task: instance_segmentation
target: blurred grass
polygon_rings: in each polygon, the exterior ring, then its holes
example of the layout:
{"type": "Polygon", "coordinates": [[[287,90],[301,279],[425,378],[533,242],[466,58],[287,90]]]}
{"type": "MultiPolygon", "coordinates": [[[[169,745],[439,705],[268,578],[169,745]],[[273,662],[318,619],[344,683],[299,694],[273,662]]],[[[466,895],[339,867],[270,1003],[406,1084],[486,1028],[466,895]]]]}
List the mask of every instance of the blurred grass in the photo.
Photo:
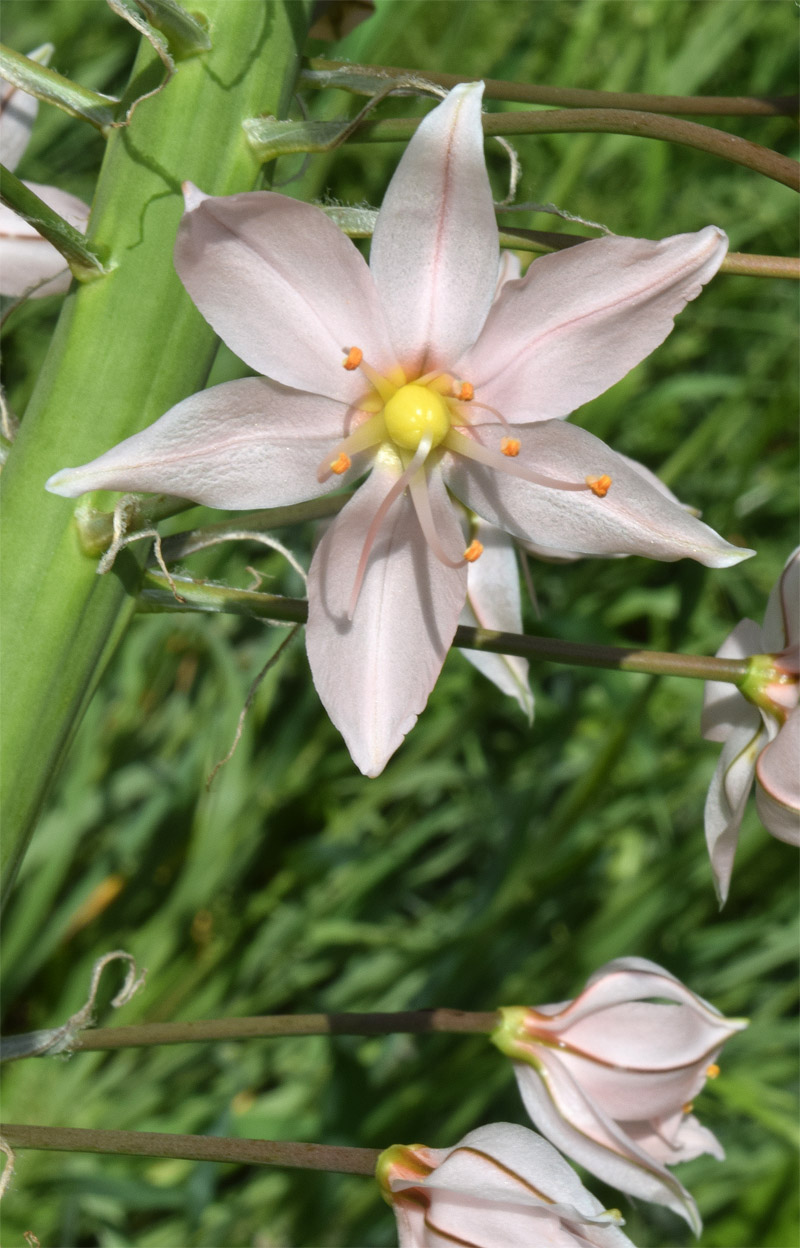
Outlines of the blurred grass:
{"type": "MultiPolygon", "coordinates": [[[[83,1003],[93,958],[110,948],[129,948],[149,970],[148,984],[118,1021],[333,1009],[354,1010],[555,1001],[572,995],[603,960],[632,953],[661,962],[727,1013],[751,1016],[752,1026],[725,1049],[722,1073],[696,1107],[727,1148],[725,1165],[704,1157],[678,1170],[701,1204],[707,1248],[791,1248],[799,1241],[796,1190],[796,854],[767,836],[749,807],[727,909],[717,914],[702,832],[702,806],[718,750],[699,738],[699,685],[540,666],[532,672],[538,708],[534,728],[454,653],[417,727],[377,781],[360,778],[319,706],[299,642],[259,689],[238,752],[206,792],[205,777],[228,747],[249,682],[284,634],[243,620],[143,617],[136,622],[90,709],[35,839],[7,922],[3,947],[6,1031],[58,1024],[83,1003]]],[[[779,280],[721,277],[680,316],[675,333],[654,356],[574,418],[620,450],[644,460],[726,537],[757,549],[757,558],[725,572],[631,560],[533,568],[544,631],[569,638],[713,652],[739,617],[761,618],[766,596],[796,538],[797,291],[779,280]]],[[[510,1071],[482,1039],[398,1036],[229,1043],[16,1064],[5,1073],[4,1112],[8,1120],[384,1145],[419,1140],[440,1147],[483,1120],[524,1121],[510,1071]]],[[[785,3],[664,0],[472,3],[378,0],[378,15],[325,55],[452,72],[601,88],[722,94],[783,93],[793,86],[796,9],[785,3]]],[[[368,1180],[210,1165],[26,1153],[3,1209],[6,1248],[32,1229],[45,1247],[386,1245],[394,1242],[393,1220],[368,1180]]],[[[796,254],[796,206],[788,189],[695,152],[618,136],[560,136],[525,139],[520,200],[550,201],[623,232],[659,236],[713,222],[727,229],[735,249],[796,254]]],[[[23,51],[52,38],[56,67],[101,90],[119,89],[134,49],[132,33],[95,0],[4,0],[4,40],[23,51]]],[[[102,147],[92,132],[44,108],[21,174],[89,196],[102,147]]],[[[314,162],[286,193],[377,204],[401,149],[359,145],[314,162]]],[[[22,413],[59,306],[45,299],[12,314],[4,335],[12,404],[22,413]]],[[[607,1205],[622,1205],[631,1239],[643,1248],[689,1245],[691,1233],[665,1210],[631,1203],[589,1181],[607,1205]]],[[[195,557],[190,567],[246,585],[250,561],[289,593],[299,589],[274,555],[228,548],[195,557]]],[[[791,155],[796,138],[786,118],[722,123],[791,155]]],[[[309,97],[314,115],[338,115],[356,102],[333,92],[309,97]]],[[[513,214],[513,224],[556,229],[552,217],[513,214]]],[[[506,177],[502,154],[487,147],[498,191],[506,177]]],[[[235,375],[238,364],[221,351],[214,379],[235,375]]],[[[310,533],[282,535],[307,558],[310,533]]],[[[403,99],[384,106],[399,115],[420,107],[403,99]]]]}

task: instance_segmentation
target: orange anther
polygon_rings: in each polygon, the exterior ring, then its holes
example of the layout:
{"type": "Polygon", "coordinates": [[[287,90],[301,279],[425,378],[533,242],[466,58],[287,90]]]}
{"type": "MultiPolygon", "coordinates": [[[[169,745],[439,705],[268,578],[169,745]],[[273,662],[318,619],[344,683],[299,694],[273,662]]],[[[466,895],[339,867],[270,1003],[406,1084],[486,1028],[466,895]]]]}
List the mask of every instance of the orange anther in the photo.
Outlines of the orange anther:
{"type": "Polygon", "coordinates": [[[691,1113],[694,1107],[694,1102],[688,1102],[682,1106],[682,1113],[687,1114],[687,1115],[691,1113]]]}
{"type": "Polygon", "coordinates": [[[521,444],[519,440],[515,438],[505,437],[501,440],[500,449],[503,455],[512,458],[518,456],[521,448],[521,444]]]}
{"type": "Polygon", "coordinates": [[[358,368],[363,358],[363,353],[361,349],[357,347],[351,347],[346,358],[343,362],[343,367],[349,371],[352,371],[358,368]]]}
{"type": "Polygon", "coordinates": [[[715,1063],[711,1063],[706,1070],[706,1076],[710,1079],[716,1079],[720,1073],[720,1067],[715,1063]]]}
{"type": "Polygon", "coordinates": [[[457,397],[459,400],[467,402],[472,400],[474,397],[474,386],[468,382],[462,382],[457,397]]]}
{"type": "Polygon", "coordinates": [[[464,552],[464,558],[468,563],[473,563],[480,557],[483,552],[484,547],[479,541],[473,540],[464,552]]]}
{"type": "Polygon", "coordinates": [[[331,471],[336,474],[340,475],[347,471],[351,466],[351,460],[343,451],[330,465],[331,471]]]}
{"type": "Polygon", "coordinates": [[[600,498],[605,497],[612,483],[612,479],[605,474],[598,477],[594,476],[589,476],[585,477],[586,484],[593,494],[600,498]]]}

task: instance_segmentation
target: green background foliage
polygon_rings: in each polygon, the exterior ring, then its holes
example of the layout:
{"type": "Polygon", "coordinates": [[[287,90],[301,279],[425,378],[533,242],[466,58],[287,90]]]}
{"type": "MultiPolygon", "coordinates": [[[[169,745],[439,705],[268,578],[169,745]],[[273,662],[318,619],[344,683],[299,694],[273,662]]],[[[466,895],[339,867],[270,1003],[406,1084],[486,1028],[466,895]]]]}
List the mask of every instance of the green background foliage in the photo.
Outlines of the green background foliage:
{"type": "MultiPolygon", "coordinates": [[[[3,945],[5,1031],[57,1025],[84,1002],[92,960],[111,948],[127,948],[149,971],[146,987],[114,1022],[329,1010],[386,1010],[444,1005],[469,1009],[568,999],[604,960],[634,954],[660,962],[728,1014],[750,1016],[751,1028],[731,1042],[695,1110],[726,1146],[726,1163],[702,1157],[677,1172],[701,1204],[705,1248],[788,1248],[796,1243],[796,855],[766,834],[749,805],[728,905],[718,914],[703,837],[702,805],[718,752],[698,735],[702,688],[693,682],[535,665],[531,672],[538,705],[533,727],[457,654],[451,656],[418,726],[378,780],[361,778],[319,705],[299,640],[260,686],[237,753],[206,790],[206,777],[229,746],[249,684],[284,632],[242,618],[146,617],[137,618],[93,700],[28,854],[7,918],[3,945]]],[[[654,356],[573,418],[619,450],[643,460],[728,539],[757,549],[757,558],[725,572],[632,559],[532,566],[540,616],[528,609],[527,628],[570,639],[713,653],[740,617],[761,618],[767,594],[796,539],[796,290],[787,282],[721,275],[680,317],[674,334],[654,356]]],[[[5,1071],[4,1116],[13,1121],[383,1146],[420,1140],[442,1147],[482,1121],[526,1121],[508,1064],[481,1037],[395,1037],[244,1041],[21,1062],[5,1071]]],[[[793,89],[797,9],[781,0],[518,1],[378,0],[378,14],[337,46],[311,44],[311,52],[393,65],[550,84],[670,93],[777,94],[793,89]]],[[[393,1219],[369,1179],[184,1162],[24,1153],[3,1210],[7,1248],[33,1230],[44,1246],[362,1246],[394,1243],[393,1219]]],[[[738,167],[662,143],[605,134],[521,138],[521,201],[550,202],[622,232],[655,237],[718,223],[739,251],[796,254],[796,207],[791,191],[738,167]]],[[[52,39],[55,67],[97,90],[122,90],[137,38],[97,0],[4,0],[4,40],[21,51],[52,39]]],[[[103,142],[91,129],[43,107],[20,175],[90,196],[103,142]]],[[[357,144],[311,163],[286,194],[378,205],[401,149],[357,144]]],[[[17,309],[3,328],[11,400],[22,415],[60,306],[51,298],[17,309]]],[[[253,563],[269,588],[299,593],[281,558],[252,545],[195,555],[187,570],[245,586],[253,563]]],[[[667,1210],[632,1202],[588,1179],[605,1204],[622,1207],[631,1239],[642,1248],[689,1245],[692,1234],[667,1210]]],[[[794,138],[787,119],[744,118],[714,123],[792,155],[794,138]]],[[[361,105],[343,93],[307,93],[312,116],[339,116],[361,105]]],[[[524,213],[501,218],[515,226],[567,230],[548,216],[524,213]]],[[[281,536],[307,563],[312,531],[286,531],[281,536]]],[[[499,146],[486,147],[498,197],[507,172],[499,146]]],[[[221,349],[211,381],[242,374],[242,366],[221,349]]],[[[405,98],[382,105],[385,115],[420,113],[423,106],[405,98]]],[[[291,157],[275,178],[288,178],[302,163],[291,157]]],[[[197,508],[187,522],[219,518],[197,508]]]]}

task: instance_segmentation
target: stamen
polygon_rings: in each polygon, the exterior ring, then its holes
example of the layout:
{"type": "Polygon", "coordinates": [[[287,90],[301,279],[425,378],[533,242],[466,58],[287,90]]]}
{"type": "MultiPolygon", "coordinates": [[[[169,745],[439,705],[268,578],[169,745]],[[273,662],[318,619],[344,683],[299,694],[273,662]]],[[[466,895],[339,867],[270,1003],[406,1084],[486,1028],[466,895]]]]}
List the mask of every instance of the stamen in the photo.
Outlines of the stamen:
{"type": "Polygon", "coordinates": [[[470,402],[474,399],[474,386],[470,383],[465,381],[461,383],[458,393],[456,397],[461,401],[470,402]]]}
{"type": "Polygon", "coordinates": [[[360,593],[369,556],[383,521],[390,507],[404,491],[418,470],[423,465],[432,445],[431,434],[426,434],[421,440],[415,453],[407,467],[391,488],[379,506],[368,529],[360,557],[347,614],[348,620],[352,620],[360,593]]]}
{"type": "Polygon", "coordinates": [[[585,479],[586,484],[594,495],[600,498],[605,497],[612,483],[612,479],[604,473],[602,476],[587,476],[585,479]]]}
{"type": "Polygon", "coordinates": [[[343,361],[343,367],[350,372],[360,368],[379,395],[384,403],[390,399],[397,392],[398,386],[377,372],[363,359],[363,351],[358,347],[350,347],[346,353],[346,357],[343,361]]]}
{"type": "Polygon", "coordinates": [[[464,559],[469,563],[474,563],[481,555],[484,549],[483,545],[475,538],[464,552],[464,559]]]}
{"type": "Polygon", "coordinates": [[[327,480],[331,474],[341,475],[351,467],[351,455],[375,446],[385,439],[385,426],[382,416],[374,415],[362,423],[348,436],[329,452],[317,469],[317,479],[321,483],[327,480]]]}
{"type": "Polygon", "coordinates": [[[682,1113],[687,1115],[691,1113],[694,1107],[694,1103],[690,1101],[682,1106],[682,1113]]]}
{"type": "Polygon", "coordinates": [[[438,560],[447,567],[460,568],[464,566],[464,558],[454,560],[447,555],[439,539],[431,510],[427,484],[424,473],[418,473],[416,477],[412,478],[409,486],[412,499],[424,537],[438,560]]]}
{"type": "Polygon", "coordinates": [[[518,456],[521,448],[521,444],[519,439],[507,437],[501,440],[500,449],[503,455],[512,458],[518,456]]]}
{"type": "Polygon", "coordinates": [[[474,460],[496,470],[516,476],[536,485],[566,491],[585,491],[590,488],[585,482],[569,482],[540,473],[528,467],[513,462],[507,457],[485,447],[475,440],[466,437],[452,428],[441,444],[448,450],[474,460]]]}
{"type": "Polygon", "coordinates": [[[477,402],[473,402],[473,407],[479,409],[487,411],[494,415],[502,426],[508,435],[512,436],[512,429],[509,423],[500,411],[483,403],[477,402]]]}
{"type": "Polygon", "coordinates": [[[716,1079],[720,1073],[720,1067],[716,1063],[712,1063],[707,1068],[705,1073],[708,1079],[716,1079]]]}
{"type": "Polygon", "coordinates": [[[349,371],[353,371],[359,367],[363,358],[363,353],[361,349],[357,347],[351,347],[346,358],[343,362],[343,367],[349,371]]]}

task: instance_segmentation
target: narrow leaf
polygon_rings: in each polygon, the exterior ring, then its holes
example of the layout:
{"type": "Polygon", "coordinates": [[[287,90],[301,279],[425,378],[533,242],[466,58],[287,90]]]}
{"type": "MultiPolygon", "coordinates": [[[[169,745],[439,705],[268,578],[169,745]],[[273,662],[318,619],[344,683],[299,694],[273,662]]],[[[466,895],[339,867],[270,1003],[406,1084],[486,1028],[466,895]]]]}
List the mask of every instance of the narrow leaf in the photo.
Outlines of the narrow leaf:
{"type": "Polygon", "coordinates": [[[70,80],[32,59],[0,44],[0,77],[45,102],[55,105],[72,116],[88,122],[103,133],[114,124],[115,112],[118,102],[115,98],[92,91],[70,80]]]}
{"type": "Polygon", "coordinates": [[[173,56],[179,60],[211,50],[211,42],[207,31],[195,15],[190,14],[175,0],[138,0],[140,8],[144,11],[150,23],[166,36],[173,56]]]}
{"type": "Polygon", "coordinates": [[[0,166],[0,201],[25,220],[63,255],[75,277],[82,282],[92,281],[108,274],[113,266],[109,266],[99,251],[89,243],[84,236],[51,208],[4,166],[0,166]]]}

